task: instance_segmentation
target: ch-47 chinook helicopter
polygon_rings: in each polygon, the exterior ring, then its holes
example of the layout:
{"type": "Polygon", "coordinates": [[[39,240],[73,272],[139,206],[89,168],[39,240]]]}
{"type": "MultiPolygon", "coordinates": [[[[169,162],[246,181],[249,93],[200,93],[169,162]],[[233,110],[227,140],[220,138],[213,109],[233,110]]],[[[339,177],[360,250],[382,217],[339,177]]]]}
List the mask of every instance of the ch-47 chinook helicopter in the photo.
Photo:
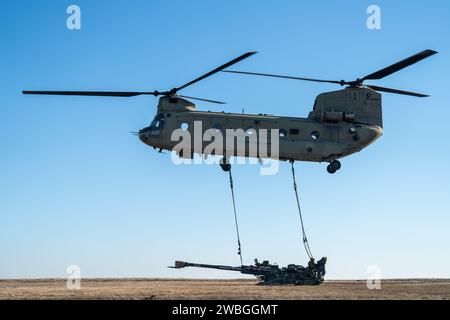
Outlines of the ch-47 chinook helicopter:
{"type": "MultiPolygon", "coordinates": [[[[146,144],[160,150],[173,150],[178,141],[172,141],[170,133],[181,127],[194,136],[193,121],[202,121],[202,135],[208,128],[224,132],[228,129],[241,129],[258,131],[262,129],[279,129],[279,159],[293,161],[330,162],[326,169],[330,173],[334,173],[342,167],[339,159],[362,150],[382,135],[382,118],[381,95],[378,91],[421,97],[428,95],[372,85],[364,85],[364,81],[381,79],[430,56],[438,52],[431,50],[425,50],[392,65],[353,81],[340,81],[305,78],[250,72],[225,70],[225,69],[257,52],[248,52],[213,70],[183,85],[167,91],[135,92],[75,91],[22,91],[25,94],[64,95],[129,97],[141,95],[160,96],[155,118],[150,125],[138,132],[139,139],[146,144]],[[316,97],[313,109],[306,118],[294,117],[202,111],[197,111],[195,104],[188,100],[199,100],[214,103],[223,104],[223,102],[180,95],[179,91],[220,71],[244,74],[337,84],[347,87],[341,90],[322,93],[316,97]]],[[[216,149],[214,154],[224,156],[229,154],[225,144],[222,150],[216,149]]],[[[193,149],[192,152],[202,154],[207,143],[203,142],[198,149],[193,149]]],[[[264,157],[259,152],[252,156],[245,147],[245,157],[264,157]]],[[[227,170],[227,163],[221,162],[222,169],[227,170]]]]}

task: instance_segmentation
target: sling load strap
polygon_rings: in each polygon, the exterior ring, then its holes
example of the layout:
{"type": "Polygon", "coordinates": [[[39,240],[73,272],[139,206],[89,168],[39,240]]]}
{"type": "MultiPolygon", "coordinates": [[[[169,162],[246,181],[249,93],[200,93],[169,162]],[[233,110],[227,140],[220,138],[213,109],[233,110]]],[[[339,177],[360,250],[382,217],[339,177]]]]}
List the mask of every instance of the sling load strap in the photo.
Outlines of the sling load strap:
{"type": "Polygon", "coordinates": [[[240,258],[241,265],[243,265],[243,260],[242,255],[241,244],[240,239],[238,222],[235,201],[233,185],[233,181],[231,171],[231,166],[228,172],[229,172],[229,176],[230,186],[232,198],[234,212],[235,224],[237,237],[238,247],[238,254],[240,258]]]}
{"type": "Polygon", "coordinates": [[[296,181],[295,174],[294,165],[294,161],[290,161],[291,164],[293,180],[294,189],[296,197],[297,205],[300,219],[302,232],[303,236],[303,244],[305,248],[307,254],[310,259],[313,259],[313,257],[306,235],[305,231],[304,226],[301,209],[299,201],[299,199],[296,181]]]}

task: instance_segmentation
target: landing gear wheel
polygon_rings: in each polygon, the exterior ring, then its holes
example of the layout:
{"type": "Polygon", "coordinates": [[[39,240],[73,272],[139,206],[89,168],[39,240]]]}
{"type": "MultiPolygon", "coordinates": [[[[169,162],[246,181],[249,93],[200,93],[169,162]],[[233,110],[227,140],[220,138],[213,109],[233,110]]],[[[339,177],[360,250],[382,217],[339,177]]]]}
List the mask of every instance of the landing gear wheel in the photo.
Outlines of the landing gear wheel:
{"type": "Polygon", "coordinates": [[[327,167],[327,172],[331,174],[334,174],[336,171],[331,167],[333,166],[329,165],[327,167]]]}
{"type": "Polygon", "coordinates": [[[337,160],[333,160],[327,167],[327,169],[328,173],[333,174],[341,168],[341,163],[337,160]]]}
{"type": "Polygon", "coordinates": [[[228,160],[225,157],[220,160],[220,167],[221,167],[223,171],[227,172],[231,170],[231,165],[228,160]]]}
{"type": "Polygon", "coordinates": [[[340,169],[341,167],[341,163],[337,160],[333,160],[330,164],[333,168],[336,171],[340,169]]]}

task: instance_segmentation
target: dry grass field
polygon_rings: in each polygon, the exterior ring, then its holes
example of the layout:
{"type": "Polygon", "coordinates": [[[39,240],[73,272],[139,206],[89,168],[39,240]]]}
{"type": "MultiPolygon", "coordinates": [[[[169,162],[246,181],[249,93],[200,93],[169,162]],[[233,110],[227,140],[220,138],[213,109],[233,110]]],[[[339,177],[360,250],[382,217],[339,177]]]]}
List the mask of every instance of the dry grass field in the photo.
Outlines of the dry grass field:
{"type": "Polygon", "coordinates": [[[247,280],[185,280],[163,279],[87,279],[82,281],[80,290],[67,290],[65,280],[58,279],[50,280],[0,280],[0,299],[397,299],[450,299],[450,280],[439,279],[431,280],[424,279],[416,280],[382,280],[380,290],[368,290],[365,281],[327,281],[319,286],[257,286],[255,281],[247,280]]]}

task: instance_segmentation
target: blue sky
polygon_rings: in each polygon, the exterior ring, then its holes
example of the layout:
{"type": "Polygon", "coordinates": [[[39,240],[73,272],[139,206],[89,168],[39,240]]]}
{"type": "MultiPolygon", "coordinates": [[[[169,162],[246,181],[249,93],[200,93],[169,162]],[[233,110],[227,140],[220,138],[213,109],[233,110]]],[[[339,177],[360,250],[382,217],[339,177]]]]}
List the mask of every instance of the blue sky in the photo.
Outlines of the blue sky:
{"type": "MultiPolygon", "coordinates": [[[[129,133],[150,124],[158,100],[152,97],[121,98],[21,96],[20,90],[163,90],[182,84],[244,52],[255,49],[260,52],[234,68],[239,69],[350,81],[429,47],[441,53],[374,84],[432,94],[426,99],[383,94],[384,136],[362,152],[342,160],[343,168],[336,175],[328,175],[325,164],[296,163],[304,217],[312,251],[317,258],[328,255],[328,278],[365,278],[368,265],[379,265],[382,277],[450,277],[450,212],[449,76],[450,3],[443,1],[376,1],[381,8],[382,30],[366,29],[367,8],[373,1],[327,1],[323,2],[281,1],[45,1],[33,2],[20,0],[2,4],[0,23],[2,38],[0,45],[0,278],[65,277],[67,265],[80,265],[83,277],[237,277],[232,273],[198,270],[167,270],[175,259],[209,263],[238,264],[232,208],[226,173],[213,166],[173,166],[169,155],[158,154],[129,133]],[[72,3],[82,7],[82,29],[71,31],[66,28],[66,9],[72,3]]],[[[281,163],[279,175],[261,177],[257,166],[235,166],[234,177],[245,263],[252,263],[254,256],[283,264],[308,262],[300,242],[300,229],[288,163],[281,163]]],[[[198,103],[197,109],[254,113],[307,116],[318,93],[337,89],[334,85],[219,74],[184,90],[183,94],[228,101],[226,106],[198,103]]]]}

